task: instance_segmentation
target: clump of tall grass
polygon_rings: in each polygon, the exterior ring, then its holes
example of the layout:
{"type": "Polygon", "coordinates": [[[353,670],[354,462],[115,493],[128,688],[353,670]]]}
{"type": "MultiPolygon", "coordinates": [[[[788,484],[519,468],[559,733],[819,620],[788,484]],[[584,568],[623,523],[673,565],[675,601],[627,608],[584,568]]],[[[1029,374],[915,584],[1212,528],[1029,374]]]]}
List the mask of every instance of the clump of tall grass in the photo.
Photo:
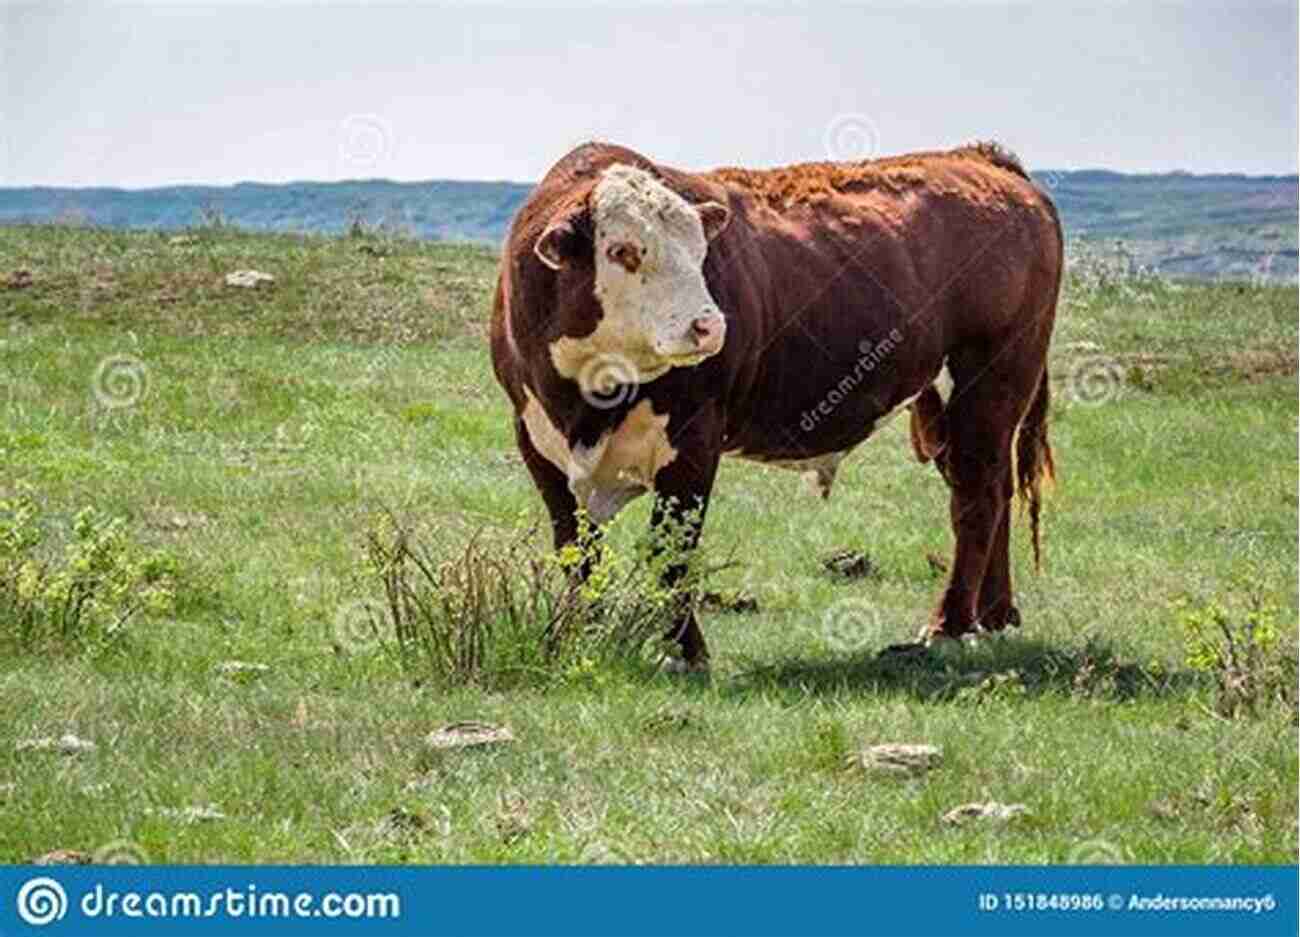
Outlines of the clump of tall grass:
{"type": "Polygon", "coordinates": [[[163,550],[147,550],[131,538],[123,521],[88,507],[76,513],[61,551],[51,543],[54,524],[44,517],[32,490],[21,487],[11,495],[0,499],[0,642],[21,650],[95,648],[122,635],[130,621],[141,613],[164,614],[173,608],[177,564],[175,558],[163,550]]]}
{"type": "Polygon", "coordinates": [[[1187,663],[1193,670],[1210,675],[1215,682],[1214,709],[1223,718],[1254,717],[1276,704],[1294,713],[1297,672],[1296,649],[1280,626],[1278,606],[1267,599],[1261,579],[1247,574],[1237,576],[1236,587],[1227,597],[1200,601],[1185,600],[1177,603],[1179,625],[1183,633],[1187,663]]]}
{"type": "Polygon", "coordinates": [[[1141,303],[1153,301],[1160,296],[1179,288],[1176,282],[1156,268],[1139,263],[1134,252],[1120,239],[1108,247],[1100,242],[1072,239],[1067,246],[1065,294],[1070,298],[1089,300],[1099,298],[1141,303]]]}
{"type": "Polygon", "coordinates": [[[380,634],[391,639],[408,670],[441,686],[473,685],[499,689],[522,685],[543,686],[576,681],[599,683],[615,670],[647,671],[666,650],[662,636],[708,574],[714,572],[697,552],[686,553],[689,531],[686,522],[669,522],[623,551],[596,537],[585,523],[578,543],[557,552],[542,549],[533,530],[503,532],[481,529],[450,549],[448,531],[434,527],[418,528],[388,512],[366,532],[364,550],[367,570],[384,598],[371,606],[372,620],[380,634]],[[675,565],[685,572],[672,587],[664,585],[664,573],[675,565]]]}

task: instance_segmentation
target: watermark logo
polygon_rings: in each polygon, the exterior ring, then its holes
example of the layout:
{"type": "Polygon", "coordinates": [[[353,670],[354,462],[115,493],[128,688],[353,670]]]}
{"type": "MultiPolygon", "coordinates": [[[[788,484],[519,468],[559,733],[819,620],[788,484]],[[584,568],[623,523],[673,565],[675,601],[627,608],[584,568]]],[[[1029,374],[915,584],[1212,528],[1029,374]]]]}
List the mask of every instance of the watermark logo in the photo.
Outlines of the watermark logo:
{"type": "Polygon", "coordinates": [[[62,919],[67,912],[68,900],[65,890],[57,881],[48,877],[38,877],[28,881],[20,887],[15,900],[15,909],[22,920],[31,926],[44,926],[62,919]]]}
{"type": "Polygon", "coordinates": [[[1090,356],[1081,359],[1072,366],[1067,379],[1068,393],[1073,401],[1084,406],[1099,406],[1115,400],[1120,394],[1124,381],[1123,367],[1116,359],[1105,356],[1090,356]]]}
{"type": "Polygon", "coordinates": [[[857,348],[859,355],[852,369],[846,372],[843,376],[811,410],[802,413],[799,426],[805,433],[812,432],[821,420],[830,416],[837,407],[903,342],[904,335],[898,328],[894,328],[878,343],[865,338],[859,341],[857,348]]]}
{"type": "Polygon", "coordinates": [[[1127,860],[1123,850],[1116,845],[1108,841],[1100,839],[1090,839],[1077,844],[1068,852],[1067,861],[1072,864],[1107,865],[1124,864],[1127,860]]]}
{"type": "Polygon", "coordinates": [[[857,652],[879,640],[883,630],[878,610],[864,599],[845,599],[832,604],[824,613],[821,620],[821,636],[830,647],[841,652],[857,652]]]}
{"type": "Polygon", "coordinates": [[[394,150],[394,138],[391,126],[381,117],[371,114],[348,116],[340,126],[339,159],[344,168],[360,171],[370,171],[377,168],[392,157],[394,150]]]}
{"type": "Polygon", "coordinates": [[[598,355],[587,361],[579,372],[578,381],[581,394],[586,403],[597,409],[611,409],[634,400],[639,388],[640,376],[636,366],[628,359],[620,355],[609,353],[598,355]]]}
{"type": "Polygon", "coordinates": [[[833,161],[860,161],[875,158],[880,152],[880,134],[873,121],[864,114],[856,113],[838,115],[827,125],[824,136],[824,148],[829,159],[833,161]]]}
{"type": "Polygon", "coordinates": [[[215,375],[209,380],[207,389],[209,398],[212,403],[218,410],[225,411],[233,409],[239,405],[240,399],[240,384],[231,374],[220,373],[215,375]]]}
{"type": "Polygon", "coordinates": [[[148,864],[149,858],[145,851],[138,845],[128,840],[116,840],[105,844],[94,853],[93,862],[99,865],[137,865],[148,864]]]}
{"type": "Polygon", "coordinates": [[[379,624],[382,620],[383,611],[377,602],[363,599],[346,603],[340,607],[333,620],[332,633],[333,643],[337,649],[352,651],[361,650],[376,643],[380,638],[379,624]]]}
{"type": "Polygon", "coordinates": [[[103,407],[110,410],[122,409],[132,407],[144,397],[148,390],[148,373],[144,362],[132,355],[112,355],[100,361],[93,376],[92,389],[96,400],[103,407]]]}

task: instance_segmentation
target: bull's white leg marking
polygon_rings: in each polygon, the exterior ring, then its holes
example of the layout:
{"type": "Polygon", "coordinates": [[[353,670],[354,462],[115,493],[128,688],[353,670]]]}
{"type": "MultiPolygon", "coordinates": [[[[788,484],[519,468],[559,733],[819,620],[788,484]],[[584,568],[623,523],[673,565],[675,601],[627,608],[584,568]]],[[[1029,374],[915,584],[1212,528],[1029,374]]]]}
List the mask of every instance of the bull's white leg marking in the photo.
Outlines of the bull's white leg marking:
{"type": "Polygon", "coordinates": [[[652,488],[656,474],[676,458],[678,452],[669,442],[667,431],[670,415],[655,413],[649,400],[644,400],[629,410],[623,421],[613,430],[604,434],[595,445],[570,448],[563,434],[555,426],[530,389],[524,387],[527,400],[523,416],[530,439],[537,450],[565,474],[579,505],[587,510],[594,523],[602,523],[612,518],[628,503],[652,488]]]}
{"type": "Polygon", "coordinates": [[[700,349],[692,337],[692,324],[697,318],[720,315],[704,281],[702,269],[708,246],[701,215],[696,208],[644,170],[617,163],[605,170],[592,195],[595,275],[594,292],[603,312],[595,330],[585,337],[562,336],[548,346],[551,360],[559,375],[576,380],[586,362],[600,355],[616,355],[632,363],[642,384],[662,375],[671,367],[695,365],[721,348],[700,349]],[[636,262],[626,265],[610,258],[609,251],[614,245],[633,252],[636,262]]]}
{"type": "Polygon", "coordinates": [[[566,438],[554,424],[529,387],[525,385],[524,390],[526,401],[522,416],[531,442],[540,453],[559,469],[567,475],[571,456],[566,438]]]}

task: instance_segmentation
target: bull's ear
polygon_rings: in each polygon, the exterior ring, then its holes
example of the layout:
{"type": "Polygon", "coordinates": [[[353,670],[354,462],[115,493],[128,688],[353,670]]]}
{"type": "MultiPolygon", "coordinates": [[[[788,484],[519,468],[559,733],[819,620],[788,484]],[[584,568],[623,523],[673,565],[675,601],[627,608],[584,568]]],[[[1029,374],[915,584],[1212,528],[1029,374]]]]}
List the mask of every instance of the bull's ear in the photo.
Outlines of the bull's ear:
{"type": "Polygon", "coordinates": [[[559,214],[546,228],[536,242],[534,248],[535,255],[551,269],[558,270],[575,257],[589,240],[590,223],[587,209],[583,206],[559,214]]]}
{"type": "Polygon", "coordinates": [[[695,206],[696,210],[700,215],[707,241],[711,241],[727,226],[731,217],[731,212],[726,206],[714,201],[708,201],[695,206]]]}

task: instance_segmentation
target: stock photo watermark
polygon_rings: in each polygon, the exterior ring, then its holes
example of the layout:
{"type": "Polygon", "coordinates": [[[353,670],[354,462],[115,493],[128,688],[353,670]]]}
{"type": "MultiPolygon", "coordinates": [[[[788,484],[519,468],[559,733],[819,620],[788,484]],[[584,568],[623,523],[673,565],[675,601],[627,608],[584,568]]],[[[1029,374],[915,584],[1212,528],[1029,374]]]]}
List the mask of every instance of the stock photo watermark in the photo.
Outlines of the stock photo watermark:
{"type": "Polygon", "coordinates": [[[585,363],[579,373],[578,382],[581,394],[586,403],[596,409],[611,409],[634,401],[640,385],[640,374],[635,365],[628,359],[618,354],[608,353],[595,356],[585,363]]]}
{"type": "Polygon", "coordinates": [[[149,376],[147,367],[141,359],[132,355],[122,354],[106,357],[100,361],[93,375],[91,386],[94,397],[99,406],[110,411],[127,409],[135,406],[145,398],[149,390],[149,376]]]}
{"type": "Polygon", "coordinates": [[[904,339],[903,333],[897,328],[892,328],[886,337],[875,343],[863,338],[858,344],[859,356],[852,369],[844,375],[834,387],[830,389],[818,404],[801,415],[800,428],[806,433],[812,432],[822,420],[828,417],[883,361],[897,349],[904,339]]]}

